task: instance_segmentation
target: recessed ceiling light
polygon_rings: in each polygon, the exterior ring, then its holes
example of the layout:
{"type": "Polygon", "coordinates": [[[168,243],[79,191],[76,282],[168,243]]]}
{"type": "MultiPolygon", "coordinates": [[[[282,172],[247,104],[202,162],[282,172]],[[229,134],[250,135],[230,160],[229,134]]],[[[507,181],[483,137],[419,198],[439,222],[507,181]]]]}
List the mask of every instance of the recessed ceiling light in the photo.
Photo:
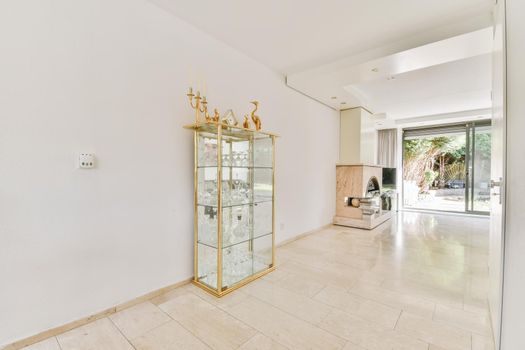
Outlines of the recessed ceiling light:
{"type": "Polygon", "coordinates": [[[336,96],[332,96],[331,99],[337,99],[337,97],[336,96]]]}
{"type": "Polygon", "coordinates": [[[371,70],[372,72],[376,72],[376,74],[379,70],[377,67],[376,68],[372,68],[371,70]]]}

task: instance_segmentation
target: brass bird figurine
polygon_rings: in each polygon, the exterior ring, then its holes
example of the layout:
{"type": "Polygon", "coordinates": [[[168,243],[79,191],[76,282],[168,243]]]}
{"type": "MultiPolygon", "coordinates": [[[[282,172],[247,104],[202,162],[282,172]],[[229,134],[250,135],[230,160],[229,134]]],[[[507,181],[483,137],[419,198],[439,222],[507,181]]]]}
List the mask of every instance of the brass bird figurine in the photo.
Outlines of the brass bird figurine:
{"type": "Polygon", "coordinates": [[[247,115],[244,116],[243,128],[248,129],[250,128],[250,123],[247,115]]]}
{"type": "Polygon", "coordinates": [[[211,122],[213,121],[213,117],[209,114],[207,110],[206,110],[204,115],[205,117],[206,122],[209,123],[207,122],[211,122]]]}
{"type": "Polygon", "coordinates": [[[220,118],[220,116],[219,112],[217,108],[215,108],[214,111],[214,116],[212,117],[212,121],[214,122],[218,122],[220,118]]]}
{"type": "Polygon", "coordinates": [[[253,111],[251,113],[251,118],[255,126],[255,128],[257,131],[261,129],[261,122],[260,117],[255,114],[255,113],[258,109],[258,106],[259,102],[257,101],[253,101],[249,102],[252,103],[255,107],[253,111]]]}

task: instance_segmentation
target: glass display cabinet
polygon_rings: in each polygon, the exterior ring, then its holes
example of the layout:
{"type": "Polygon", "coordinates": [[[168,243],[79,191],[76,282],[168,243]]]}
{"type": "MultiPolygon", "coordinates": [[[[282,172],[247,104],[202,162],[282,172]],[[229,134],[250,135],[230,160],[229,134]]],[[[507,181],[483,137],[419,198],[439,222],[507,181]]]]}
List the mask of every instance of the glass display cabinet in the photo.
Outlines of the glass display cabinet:
{"type": "Polygon", "coordinates": [[[274,269],[274,157],[275,135],[268,133],[231,126],[219,123],[209,122],[185,126],[194,131],[194,258],[194,283],[200,287],[217,296],[222,296],[267,273],[274,269]]]}

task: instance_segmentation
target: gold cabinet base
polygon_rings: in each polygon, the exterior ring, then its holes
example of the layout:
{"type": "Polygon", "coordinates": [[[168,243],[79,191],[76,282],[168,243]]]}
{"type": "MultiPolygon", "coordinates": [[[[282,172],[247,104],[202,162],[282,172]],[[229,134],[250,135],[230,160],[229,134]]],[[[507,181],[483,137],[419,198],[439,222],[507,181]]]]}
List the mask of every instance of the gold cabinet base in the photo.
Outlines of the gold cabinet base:
{"type": "Polygon", "coordinates": [[[211,294],[219,298],[230,293],[255,280],[275,270],[276,269],[275,265],[265,270],[259,272],[244,279],[233,285],[233,286],[223,290],[220,292],[214,289],[209,287],[195,279],[191,282],[198,287],[211,294]]]}

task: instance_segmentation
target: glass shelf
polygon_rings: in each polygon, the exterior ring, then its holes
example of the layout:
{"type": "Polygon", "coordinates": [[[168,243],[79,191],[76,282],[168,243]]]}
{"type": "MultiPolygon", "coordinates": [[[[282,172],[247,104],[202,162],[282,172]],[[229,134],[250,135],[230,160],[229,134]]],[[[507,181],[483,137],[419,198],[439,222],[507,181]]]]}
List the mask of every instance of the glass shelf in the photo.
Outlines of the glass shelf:
{"type": "MultiPolygon", "coordinates": [[[[270,235],[272,235],[272,231],[258,236],[256,236],[238,241],[231,242],[227,244],[223,244],[223,248],[228,248],[236,246],[236,245],[245,243],[256,239],[270,235]]],[[[210,248],[217,249],[218,249],[216,242],[215,244],[214,244],[206,242],[198,241],[198,244],[206,246],[210,248]]]]}
{"type": "MultiPolygon", "coordinates": [[[[223,168],[242,169],[274,169],[270,166],[236,166],[224,165],[223,163],[222,168],[225,169],[223,168]]],[[[218,166],[216,165],[204,165],[202,166],[197,166],[198,169],[205,168],[218,168],[218,166]]]]}
{"type": "Polygon", "coordinates": [[[274,138],[279,136],[273,133],[253,130],[237,126],[230,126],[222,124],[211,122],[202,122],[202,123],[187,125],[183,127],[187,129],[191,129],[200,133],[218,134],[218,128],[221,128],[222,134],[225,136],[231,136],[239,138],[274,138]]]}
{"type": "MultiPolygon", "coordinates": [[[[225,208],[239,207],[246,206],[255,205],[268,202],[272,202],[272,198],[260,198],[252,202],[248,202],[229,204],[223,204],[222,206],[223,210],[225,208]]],[[[206,207],[218,208],[218,204],[206,203],[198,203],[197,206],[206,207]]]]}

